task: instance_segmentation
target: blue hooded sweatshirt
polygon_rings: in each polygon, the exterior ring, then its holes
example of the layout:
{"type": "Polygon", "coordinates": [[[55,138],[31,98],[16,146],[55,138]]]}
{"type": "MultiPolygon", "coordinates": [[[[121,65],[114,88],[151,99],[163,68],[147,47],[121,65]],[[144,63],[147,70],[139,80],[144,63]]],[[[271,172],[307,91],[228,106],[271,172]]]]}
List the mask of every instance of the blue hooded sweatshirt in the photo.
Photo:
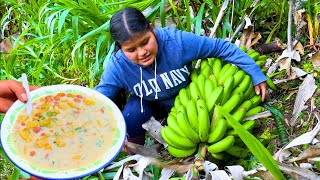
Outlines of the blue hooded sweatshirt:
{"type": "Polygon", "coordinates": [[[216,38],[211,38],[204,36],[199,36],[192,33],[179,30],[167,27],[165,28],[156,28],[156,37],[158,44],[158,53],[154,63],[147,67],[135,64],[126,57],[121,49],[112,54],[111,58],[108,62],[102,75],[100,83],[94,88],[109,98],[114,100],[120,90],[125,89],[129,90],[132,94],[149,101],[172,101],[182,88],[186,87],[190,82],[189,76],[192,68],[191,62],[198,59],[212,58],[220,58],[239,67],[249,74],[254,85],[256,85],[267,80],[260,68],[250,57],[235,45],[225,40],[216,38]]]}

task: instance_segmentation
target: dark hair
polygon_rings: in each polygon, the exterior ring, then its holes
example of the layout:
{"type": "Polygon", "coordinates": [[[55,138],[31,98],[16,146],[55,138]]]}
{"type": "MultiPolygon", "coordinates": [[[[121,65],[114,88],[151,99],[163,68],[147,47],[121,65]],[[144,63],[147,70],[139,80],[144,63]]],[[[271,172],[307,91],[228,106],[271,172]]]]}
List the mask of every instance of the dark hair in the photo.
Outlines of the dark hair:
{"type": "Polygon", "coordinates": [[[116,45],[115,50],[116,51],[121,48],[121,43],[122,43],[128,40],[138,33],[139,33],[152,30],[152,28],[149,21],[138,9],[130,7],[121,10],[113,15],[110,21],[110,32],[113,39],[114,40],[116,45]]]}

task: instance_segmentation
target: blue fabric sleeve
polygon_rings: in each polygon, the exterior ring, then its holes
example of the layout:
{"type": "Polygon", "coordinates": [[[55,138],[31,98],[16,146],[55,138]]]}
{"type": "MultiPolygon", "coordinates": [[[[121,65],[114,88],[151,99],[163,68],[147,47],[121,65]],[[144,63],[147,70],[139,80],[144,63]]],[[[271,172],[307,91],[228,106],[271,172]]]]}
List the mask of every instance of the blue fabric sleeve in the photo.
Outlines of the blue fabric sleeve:
{"type": "Polygon", "coordinates": [[[260,68],[251,57],[250,57],[244,52],[235,45],[225,40],[217,38],[211,38],[204,36],[199,36],[189,32],[181,31],[177,31],[176,37],[178,38],[180,43],[182,43],[178,45],[183,48],[182,49],[184,56],[187,61],[191,59],[195,60],[198,59],[211,58],[209,57],[219,58],[230,63],[234,64],[244,70],[248,74],[249,74],[251,78],[254,85],[259,84],[267,80],[266,76],[263,73],[260,68]]]}

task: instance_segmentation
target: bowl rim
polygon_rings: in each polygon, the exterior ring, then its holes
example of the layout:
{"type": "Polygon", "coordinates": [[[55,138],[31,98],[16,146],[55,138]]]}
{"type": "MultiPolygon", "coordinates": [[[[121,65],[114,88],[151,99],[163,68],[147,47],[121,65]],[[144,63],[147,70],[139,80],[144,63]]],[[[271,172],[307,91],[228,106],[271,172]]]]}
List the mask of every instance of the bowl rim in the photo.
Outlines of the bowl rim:
{"type": "Polygon", "coordinates": [[[125,143],[126,135],[126,124],[122,113],[115,103],[107,97],[101,93],[93,89],[88,88],[83,86],[66,84],[59,84],[57,85],[53,85],[41,87],[30,92],[32,97],[33,101],[38,99],[46,95],[54,94],[58,92],[69,92],[80,93],[86,95],[92,95],[99,99],[100,101],[105,102],[104,106],[108,106],[112,109],[114,116],[117,121],[117,128],[120,132],[119,138],[118,138],[116,143],[107,151],[109,152],[102,157],[106,159],[98,160],[101,162],[89,168],[85,171],[73,170],[75,169],[60,171],[55,172],[57,173],[52,173],[46,174],[47,169],[41,169],[45,172],[41,172],[30,167],[27,162],[21,165],[21,161],[23,158],[11,152],[8,146],[8,142],[5,140],[8,138],[10,130],[6,128],[12,128],[12,126],[16,120],[16,116],[12,123],[9,122],[12,115],[14,113],[18,114],[21,110],[25,109],[24,105],[21,101],[17,100],[9,109],[5,115],[2,122],[0,126],[0,144],[4,152],[10,161],[17,167],[28,174],[42,178],[49,179],[72,179],[84,177],[90,175],[99,171],[110,164],[118,155],[121,151],[125,143]],[[111,153],[113,155],[105,155],[111,153]],[[18,111],[18,107],[20,110],[18,111]]]}

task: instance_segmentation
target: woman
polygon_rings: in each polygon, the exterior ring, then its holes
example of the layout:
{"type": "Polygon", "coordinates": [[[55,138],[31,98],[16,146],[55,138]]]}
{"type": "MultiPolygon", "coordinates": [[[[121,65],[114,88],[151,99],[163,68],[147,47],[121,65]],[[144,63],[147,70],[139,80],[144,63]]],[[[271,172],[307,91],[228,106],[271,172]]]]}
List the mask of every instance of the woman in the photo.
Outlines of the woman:
{"type": "Polygon", "coordinates": [[[168,113],[173,105],[174,99],[180,90],[186,87],[190,82],[189,75],[192,69],[192,61],[199,59],[210,58],[220,58],[223,60],[236,65],[244,70],[251,78],[255,87],[256,93],[262,95],[262,100],[265,100],[266,86],[266,78],[257,64],[245,53],[233,44],[222,39],[214,39],[203,36],[198,36],[192,33],[172,28],[155,28],[145,17],[140,11],[134,8],[125,8],[114,14],[110,21],[110,31],[116,45],[116,50],[112,55],[102,75],[100,83],[94,88],[114,101],[121,89],[127,89],[132,95],[124,108],[123,113],[126,122],[128,135],[128,141],[143,144],[145,132],[141,125],[145,122],[160,109],[165,109],[168,113]]]}

